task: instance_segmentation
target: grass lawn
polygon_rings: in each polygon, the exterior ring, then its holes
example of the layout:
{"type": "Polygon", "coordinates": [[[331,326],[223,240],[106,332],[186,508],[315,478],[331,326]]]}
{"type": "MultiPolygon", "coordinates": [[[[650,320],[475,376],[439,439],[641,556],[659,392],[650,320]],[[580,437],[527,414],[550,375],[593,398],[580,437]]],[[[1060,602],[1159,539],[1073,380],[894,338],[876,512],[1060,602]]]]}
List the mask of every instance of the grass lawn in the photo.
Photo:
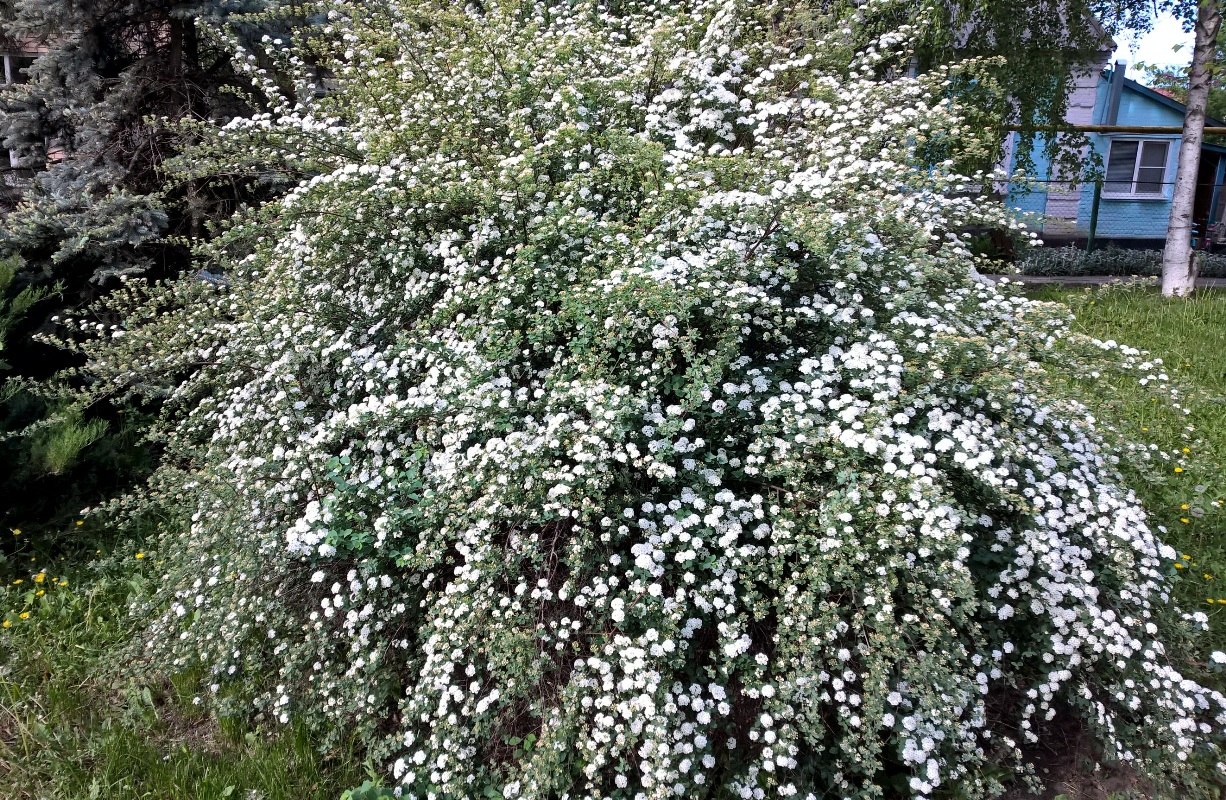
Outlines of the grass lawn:
{"type": "Polygon", "coordinates": [[[284,730],[272,736],[217,722],[191,703],[189,680],[140,683],[127,676],[118,655],[133,626],[126,613],[129,594],[141,592],[142,566],[125,551],[127,566],[111,561],[108,566],[63,577],[59,570],[39,568],[38,557],[0,591],[4,626],[0,633],[0,796],[6,800],[219,800],[336,800],[343,790],[361,781],[365,774],[348,753],[329,759],[322,757],[302,730],[284,730]]]}
{"type": "MultiPolygon", "coordinates": [[[[132,681],[114,659],[133,628],[126,611],[129,596],[140,595],[149,565],[131,550],[93,566],[57,564],[19,548],[22,556],[6,568],[11,575],[0,591],[0,743],[0,798],[19,800],[107,798],[138,799],[333,800],[366,777],[356,757],[345,752],[324,760],[302,731],[288,730],[275,737],[217,723],[191,704],[189,682],[168,680],[153,686],[132,681]]],[[[1226,419],[1226,292],[1201,294],[1189,300],[1164,300],[1151,290],[1116,288],[1105,290],[1042,289],[1033,296],[1065,303],[1075,310],[1079,331],[1144,349],[1163,360],[1166,373],[1182,392],[1187,415],[1138,385],[1132,376],[1111,376],[1084,384],[1085,398],[1101,421],[1148,448],[1148,456],[1127,459],[1121,466],[1166,533],[1167,540],[1187,556],[1172,573],[1182,605],[1209,614],[1211,629],[1203,652],[1226,648],[1226,419]]]]}

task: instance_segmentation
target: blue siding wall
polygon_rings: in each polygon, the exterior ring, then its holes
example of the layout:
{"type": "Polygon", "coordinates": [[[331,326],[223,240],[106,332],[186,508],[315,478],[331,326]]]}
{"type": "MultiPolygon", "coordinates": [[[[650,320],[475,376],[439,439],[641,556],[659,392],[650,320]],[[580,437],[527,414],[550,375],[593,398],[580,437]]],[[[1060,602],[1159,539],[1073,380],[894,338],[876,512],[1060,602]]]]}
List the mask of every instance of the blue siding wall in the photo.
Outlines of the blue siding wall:
{"type": "MultiPolygon", "coordinates": [[[[1169,184],[1164,186],[1162,199],[1118,199],[1104,193],[1100,201],[1096,235],[1115,238],[1165,239],[1170,214],[1173,183],[1178,161],[1178,150],[1181,137],[1173,135],[1157,137],[1145,136],[1145,140],[1160,139],[1169,141],[1165,179],[1169,184]]],[[[1078,207],[1078,226],[1088,231],[1092,208],[1093,184],[1083,188],[1078,207]]],[[[1135,139],[1136,136],[1090,134],[1091,146],[1105,162],[1108,154],[1109,142],[1112,138],[1135,139]]],[[[1135,121],[1124,116],[1125,105],[1122,100],[1119,119],[1121,124],[1154,125],[1182,124],[1166,121],[1135,121]]],[[[1124,100],[1129,99],[1132,93],[1125,91],[1124,100]]]]}
{"type": "MultiPolygon", "coordinates": [[[[1133,91],[1126,87],[1122,94],[1117,123],[1121,124],[1151,126],[1183,126],[1183,117],[1181,113],[1137,92],[1133,91]]],[[[1100,85],[1106,86],[1106,80],[1101,80],[1100,85]]]]}

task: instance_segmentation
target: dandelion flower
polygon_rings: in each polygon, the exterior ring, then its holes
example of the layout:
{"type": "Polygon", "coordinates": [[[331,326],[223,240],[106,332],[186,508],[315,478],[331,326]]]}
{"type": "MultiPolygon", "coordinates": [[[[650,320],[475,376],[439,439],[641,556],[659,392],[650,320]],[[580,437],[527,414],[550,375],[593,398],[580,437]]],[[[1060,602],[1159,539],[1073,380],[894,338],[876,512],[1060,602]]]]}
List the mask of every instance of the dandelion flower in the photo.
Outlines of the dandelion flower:
{"type": "Polygon", "coordinates": [[[135,554],[135,558],[139,560],[139,559],[143,559],[145,556],[144,552],[138,552],[135,554]]]}
{"type": "Polygon", "coordinates": [[[1174,469],[1175,474],[1181,473],[1185,470],[1180,466],[1176,466],[1174,469]]]}
{"type": "Polygon", "coordinates": [[[27,611],[23,611],[18,615],[20,619],[25,620],[29,619],[31,613],[27,611]]]}
{"type": "Polygon", "coordinates": [[[40,584],[44,583],[47,577],[45,572],[39,572],[38,574],[34,575],[32,579],[35,583],[40,584]]]}

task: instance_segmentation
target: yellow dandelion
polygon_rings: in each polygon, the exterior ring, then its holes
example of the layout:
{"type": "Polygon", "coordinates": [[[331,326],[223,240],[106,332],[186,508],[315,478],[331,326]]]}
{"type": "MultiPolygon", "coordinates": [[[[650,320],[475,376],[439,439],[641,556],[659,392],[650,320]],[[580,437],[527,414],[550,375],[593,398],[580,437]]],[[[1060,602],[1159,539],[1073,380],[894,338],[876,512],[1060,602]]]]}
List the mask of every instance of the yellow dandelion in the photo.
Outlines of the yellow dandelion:
{"type": "Polygon", "coordinates": [[[40,572],[33,576],[33,581],[38,584],[44,583],[47,577],[45,572],[40,572]]]}
{"type": "Polygon", "coordinates": [[[22,532],[20,528],[14,528],[10,529],[13,536],[20,536],[22,532]]]}
{"type": "Polygon", "coordinates": [[[1142,426],[1141,431],[1144,432],[1148,432],[1150,428],[1142,426]]]}
{"type": "Polygon", "coordinates": [[[135,554],[135,558],[139,560],[139,559],[143,559],[145,557],[145,553],[143,552],[138,552],[135,554]]]}
{"type": "Polygon", "coordinates": [[[1206,598],[1206,603],[1212,605],[1216,603],[1215,599],[1211,598],[1206,598]]]}
{"type": "Polygon", "coordinates": [[[58,585],[62,587],[67,586],[69,582],[68,581],[67,579],[61,579],[58,583],[58,585]]]}
{"type": "Polygon", "coordinates": [[[1177,474],[1181,473],[1185,470],[1181,467],[1177,466],[1174,468],[1174,472],[1177,474]]]}
{"type": "Polygon", "coordinates": [[[20,585],[24,583],[24,579],[22,579],[18,578],[13,581],[13,585],[20,585]]]}
{"type": "Polygon", "coordinates": [[[75,523],[76,526],[79,527],[84,525],[84,520],[78,519],[75,523]]]}
{"type": "Polygon", "coordinates": [[[1180,507],[1181,510],[1189,510],[1190,508],[1190,504],[1186,503],[1182,503],[1180,507]]]}
{"type": "Polygon", "coordinates": [[[37,597],[41,597],[45,595],[45,590],[41,589],[37,591],[36,590],[35,596],[37,597]]]}
{"type": "Polygon", "coordinates": [[[1174,565],[1175,570],[1176,569],[1184,569],[1184,564],[1180,562],[1176,562],[1174,565]]]}
{"type": "Polygon", "coordinates": [[[1183,447],[1181,451],[1185,454],[1189,454],[1191,451],[1189,447],[1183,447]]]}
{"type": "Polygon", "coordinates": [[[31,613],[27,611],[23,611],[18,615],[20,619],[25,620],[29,619],[31,613]]]}
{"type": "Polygon", "coordinates": [[[1180,522],[1184,524],[1189,524],[1191,520],[1187,517],[1180,517],[1180,522]]]}
{"type": "Polygon", "coordinates": [[[1213,579],[1212,575],[1208,573],[1204,573],[1203,576],[1204,580],[1209,581],[1213,579]]]}
{"type": "Polygon", "coordinates": [[[1180,555],[1183,560],[1188,560],[1190,561],[1192,557],[1188,554],[1184,553],[1180,555]]]}
{"type": "Polygon", "coordinates": [[[0,622],[0,627],[6,628],[11,628],[12,624],[11,620],[5,619],[2,624],[0,622]]]}

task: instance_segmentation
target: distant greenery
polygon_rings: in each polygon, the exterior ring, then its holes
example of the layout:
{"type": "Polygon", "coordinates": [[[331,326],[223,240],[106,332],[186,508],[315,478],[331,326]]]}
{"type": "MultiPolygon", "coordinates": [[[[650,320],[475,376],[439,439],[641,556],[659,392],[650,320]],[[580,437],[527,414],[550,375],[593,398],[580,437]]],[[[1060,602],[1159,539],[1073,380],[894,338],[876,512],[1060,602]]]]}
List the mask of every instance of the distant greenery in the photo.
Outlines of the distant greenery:
{"type": "MultiPolygon", "coordinates": [[[[61,296],[62,283],[39,287],[23,272],[24,262],[18,255],[0,256],[0,464],[0,482],[9,501],[0,506],[0,524],[19,525],[32,514],[45,519],[76,512],[90,489],[99,486],[87,469],[76,472],[68,487],[55,487],[56,479],[77,462],[83,451],[104,436],[108,423],[98,418],[85,419],[85,409],[67,401],[49,402],[45,394],[35,389],[10,362],[14,341],[19,349],[29,344],[23,330],[44,301],[61,296]]],[[[110,458],[105,469],[112,473],[122,465],[120,459],[110,458]]],[[[114,447],[98,449],[105,455],[114,455],[114,447]]],[[[123,437],[114,438],[110,444],[118,444],[123,437]]]]}

